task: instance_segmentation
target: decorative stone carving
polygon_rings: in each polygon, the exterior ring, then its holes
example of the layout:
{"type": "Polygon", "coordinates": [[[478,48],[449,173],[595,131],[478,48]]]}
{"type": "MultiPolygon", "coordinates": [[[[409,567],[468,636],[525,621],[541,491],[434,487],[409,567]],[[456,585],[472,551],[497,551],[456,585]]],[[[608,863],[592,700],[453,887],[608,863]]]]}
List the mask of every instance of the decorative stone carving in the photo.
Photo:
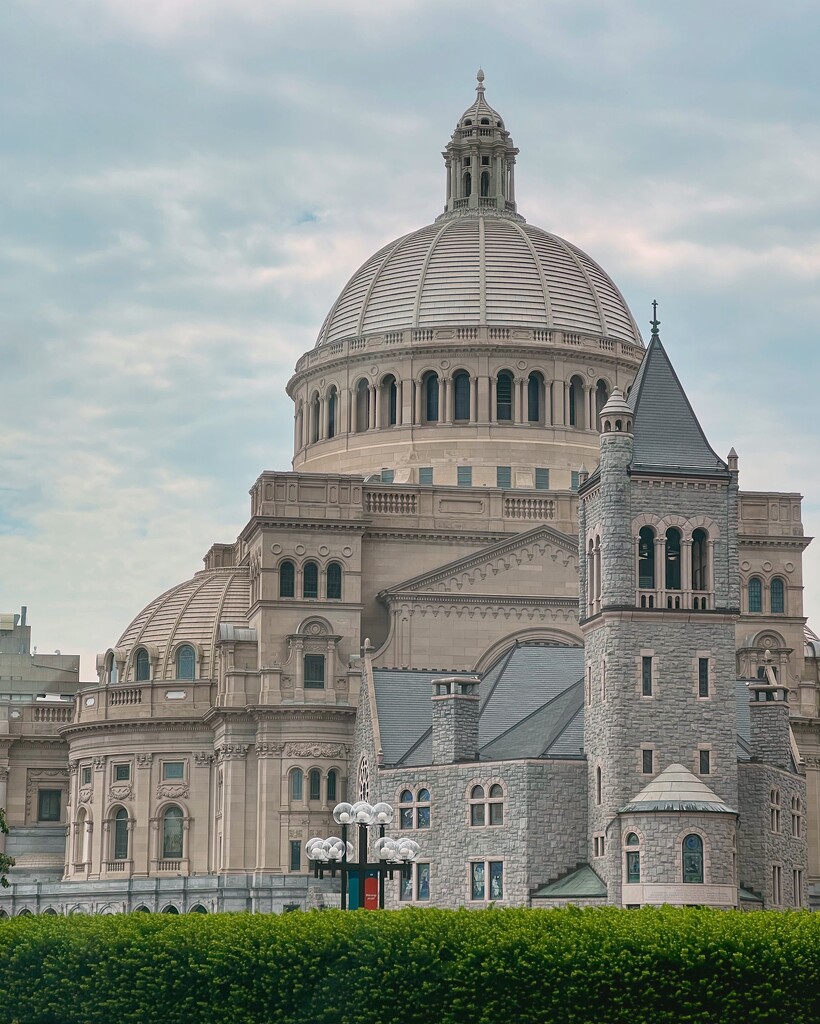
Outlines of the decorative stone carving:
{"type": "Polygon", "coordinates": [[[0,782],[4,782],[8,780],[10,770],[8,766],[0,766],[0,782]]]}
{"type": "Polygon", "coordinates": [[[328,758],[341,758],[346,756],[346,746],[342,744],[305,743],[290,743],[285,746],[285,757],[313,758],[317,757],[328,758]]]}
{"type": "Polygon", "coordinates": [[[246,758],[249,747],[249,744],[228,744],[217,748],[216,753],[218,760],[240,760],[246,758]]]}
{"type": "Polygon", "coordinates": [[[187,784],[178,784],[160,783],[157,787],[156,794],[158,799],[171,799],[188,798],[189,794],[189,788],[187,784]]]}
{"type": "Polygon", "coordinates": [[[93,758],[93,765],[94,771],[103,771],[105,767],[105,758],[101,756],[97,756],[93,758]]]}
{"type": "Polygon", "coordinates": [[[194,752],[194,763],[200,767],[209,767],[214,763],[215,756],[212,752],[194,752]]]}
{"type": "Polygon", "coordinates": [[[78,802],[82,804],[90,802],[92,798],[92,789],[89,787],[80,789],[78,796],[78,802]]]}
{"type": "Polygon", "coordinates": [[[120,784],[111,786],[109,793],[111,799],[120,800],[130,799],[132,796],[132,788],[130,784],[120,784]]]}
{"type": "Polygon", "coordinates": [[[284,744],[280,743],[257,743],[255,749],[258,758],[272,758],[281,756],[284,749],[284,744]]]}
{"type": "Polygon", "coordinates": [[[68,769],[70,774],[72,775],[76,774],[78,770],[79,764],[78,760],[70,759],[68,762],[68,769]]]}
{"type": "Polygon", "coordinates": [[[138,754],[136,756],[136,760],[137,768],[142,769],[147,769],[151,768],[153,758],[152,754],[138,754]]]}

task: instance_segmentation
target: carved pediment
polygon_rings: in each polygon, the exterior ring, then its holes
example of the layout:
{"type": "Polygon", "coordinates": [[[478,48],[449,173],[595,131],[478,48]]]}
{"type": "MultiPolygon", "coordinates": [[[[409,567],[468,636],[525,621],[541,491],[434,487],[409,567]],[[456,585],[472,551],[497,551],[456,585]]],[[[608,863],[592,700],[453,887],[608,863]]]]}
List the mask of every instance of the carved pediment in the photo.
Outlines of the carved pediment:
{"type": "Polygon", "coordinates": [[[471,597],[503,595],[513,599],[558,597],[576,599],[578,582],[577,540],[545,525],[505,539],[472,554],[400,583],[378,595],[387,605],[398,599],[432,594],[471,597]]]}

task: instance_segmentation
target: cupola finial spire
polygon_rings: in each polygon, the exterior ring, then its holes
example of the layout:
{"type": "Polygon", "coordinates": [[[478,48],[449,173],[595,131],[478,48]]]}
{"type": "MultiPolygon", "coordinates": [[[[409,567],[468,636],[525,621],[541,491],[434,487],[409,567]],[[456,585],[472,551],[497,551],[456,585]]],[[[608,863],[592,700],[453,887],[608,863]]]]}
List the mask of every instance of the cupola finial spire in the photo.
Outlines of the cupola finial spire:
{"type": "Polygon", "coordinates": [[[475,76],[477,80],[476,93],[483,94],[485,90],[484,84],[485,75],[482,68],[480,66],[475,76]]]}
{"type": "Polygon", "coordinates": [[[659,328],[660,322],[657,317],[657,313],[658,303],[656,299],[653,299],[652,305],[653,311],[653,318],[650,323],[652,329],[651,334],[651,338],[659,338],[659,328]]]}

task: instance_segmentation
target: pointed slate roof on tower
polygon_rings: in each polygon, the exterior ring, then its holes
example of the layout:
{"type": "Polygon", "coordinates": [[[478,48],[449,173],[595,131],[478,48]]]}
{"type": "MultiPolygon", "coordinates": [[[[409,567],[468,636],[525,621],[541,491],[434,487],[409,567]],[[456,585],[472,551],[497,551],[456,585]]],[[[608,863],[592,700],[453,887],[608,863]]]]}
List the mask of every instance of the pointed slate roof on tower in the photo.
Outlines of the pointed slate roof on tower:
{"type": "Polygon", "coordinates": [[[634,414],[633,430],[634,442],[633,470],[679,472],[727,476],[728,468],[711,447],[701,427],[660,339],[658,328],[659,320],[653,319],[650,342],[629,394],[628,403],[634,414]]]}

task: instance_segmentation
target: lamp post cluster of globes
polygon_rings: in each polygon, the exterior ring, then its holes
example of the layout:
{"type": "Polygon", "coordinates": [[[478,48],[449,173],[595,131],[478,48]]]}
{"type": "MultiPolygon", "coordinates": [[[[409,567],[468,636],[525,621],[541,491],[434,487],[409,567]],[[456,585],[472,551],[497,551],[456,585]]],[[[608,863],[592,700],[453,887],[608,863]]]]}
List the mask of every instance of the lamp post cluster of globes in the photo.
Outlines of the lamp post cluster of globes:
{"type": "Polygon", "coordinates": [[[364,800],[352,804],[343,802],[336,805],[333,811],[334,821],[341,826],[341,837],[333,836],[326,838],[316,837],[309,839],[305,845],[307,856],[316,878],[324,878],[326,872],[334,878],[338,870],[341,876],[341,909],[347,909],[349,879],[351,875],[358,877],[360,892],[364,891],[366,907],[375,894],[368,894],[365,879],[375,877],[378,881],[378,907],[384,909],[384,878],[393,878],[395,872],[399,872],[404,880],[411,877],[412,866],[421,849],[414,840],[407,838],[392,839],[385,835],[386,826],[394,820],[394,809],[389,803],[381,802],[372,805],[364,800]],[[374,844],[375,862],[368,862],[368,827],[379,827],[379,836],[374,844]],[[358,827],[358,858],[354,860],[354,846],[348,839],[349,827],[358,827]]]}

